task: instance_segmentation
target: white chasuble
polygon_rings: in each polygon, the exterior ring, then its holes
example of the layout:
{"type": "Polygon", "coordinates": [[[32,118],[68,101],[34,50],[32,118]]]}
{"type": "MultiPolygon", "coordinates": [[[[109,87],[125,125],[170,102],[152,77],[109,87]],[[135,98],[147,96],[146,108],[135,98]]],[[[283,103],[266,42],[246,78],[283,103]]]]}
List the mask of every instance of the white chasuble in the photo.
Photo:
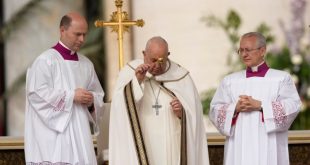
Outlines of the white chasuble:
{"type": "Polygon", "coordinates": [[[217,90],[211,102],[211,106],[209,114],[210,119],[220,132],[226,136],[224,165],[289,165],[288,144],[288,129],[296,117],[300,109],[301,104],[300,99],[295,86],[289,74],[273,69],[269,69],[264,77],[254,77],[246,78],[245,70],[243,71],[226,76],[217,90]],[[247,95],[262,102],[263,112],[256,111],[250,112],[240,112],[236,119],[236,123],[232,124],[233,117],[236,105],[240,95],[247,95]]]}
{"type": "Polygon", "coordinates": [[[90,128],[89,121],[95,124],[96,118],[96,111],[100,110],[103,105],[103,98],[104,94],[92,64],[85,56],[78,55],[79,61],[64,60],[62,56],[54,49],[50,49],[42,53],[34,62],[30,69],[29,67],[27,74],[26,95],[25,137],[25,155],[27,164],[61,164],[84,165],[92,165],[97,164],[90,128]],[[83,88],[93,93],[94,99],[94,106],[95,110],[91,115],[86,106],[79,104],[73,103],[74,93],[76,88],[83,88]]]}
{"type": "Polygon", "coordinates": [[[139,84],[135,76],[135,68],[142,64],[143,60],[139,59],[131,62],[125,66],[119,74],[111,105],[109,136],[109,165],[116,165],[124,164],[129,165],[178,165],[182,164],[193,165],[208,165],[209,163],[206,134],[203,122],[202,108],[199,96],[193,82],[189,75],[188,71],[170,60],[166,71],[163,75],[153,76],[148,74],[143,82],[139,84]],[[180,119],[174,114],[170,106],[173,95],[179,99],[183,106],[184,110],[184,118],[180,119]],[[137,115],[130,115],[129,110],[134,109],[137,115]],[[134,104],[130,104],[130,100],[133,100],[134,104]],[[180,141],[184,140],[185,136],[186,143],[180,141]],[[182,130],[186,127],[186,131],[182,130]]]}

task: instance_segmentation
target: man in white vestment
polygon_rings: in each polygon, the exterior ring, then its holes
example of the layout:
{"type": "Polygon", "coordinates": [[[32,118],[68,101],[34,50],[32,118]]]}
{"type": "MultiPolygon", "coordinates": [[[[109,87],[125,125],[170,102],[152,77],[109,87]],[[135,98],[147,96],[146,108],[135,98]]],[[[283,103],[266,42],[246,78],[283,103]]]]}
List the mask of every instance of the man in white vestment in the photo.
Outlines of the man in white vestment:
{"type": "Polygon", "coordinates": [[[220,132],[226,136],[224,163],[226,165],[289,165],[288,140],[288,129],[298,114],[300,109],[301,103],[298,93],[290,75],[286,72],[269,68],[264,59],[266,51],[266,40],[264,36],[257,32],[250,32],[242,36],[238,53],[242,61],[245,65],[246,69],[229,75],[224,78],[217,90],[211,102],[211,108],[209,114],[210,119],[220,132]]]}
{"type": "Polygon", "coordinates": [[[88,30],[86,19],[74,11],[62,17],[60,24],[60,41],[53,47],[44,52],[33,62],[32,66],[28,69],[26,83],[26,104],[25,127],[25,150],[26,164],[54,165],[58,164],[65,165],[95,165],[97,164],[90,127],[90,121],[95,124],[97,111],[102,107],[104,93],[95,72],[94,67],[90,60],[77,52],[83,44],[85,40],[85,36],[88,30]]]}
{"type": "Polygon", "coordinates": [[[123,68],[119,74],[111,104],[109,136],[109,164],[112,165],[149,165],[208,165],[209,163],[206,134],[203,122],[202,106],[195,86],[187,70],[167,58],[169,54],[167,41],[160,37],[153,37],[147,42],[145,50],[143,52],[144,60],[140,59],[134,60],[130,62],[123,68]]]}

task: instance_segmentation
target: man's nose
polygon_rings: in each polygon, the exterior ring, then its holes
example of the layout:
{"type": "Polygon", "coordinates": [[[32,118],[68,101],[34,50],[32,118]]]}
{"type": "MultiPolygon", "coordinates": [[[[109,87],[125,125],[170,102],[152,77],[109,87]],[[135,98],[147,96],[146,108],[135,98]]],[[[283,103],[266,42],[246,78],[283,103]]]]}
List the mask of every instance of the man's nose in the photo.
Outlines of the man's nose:
{"type": "Polygon", "coordinates": [[[246,51],[243,51],[241,54],[242,57],[248,56],[250,54],[246,51]]]}
{"type": "Polygon", "coordinates": [[[83,43],[85,40],[85,35],[80,35],[79,37],[79,41],[83,43]]]}
{"type": "Polygon", "coordinates": [[[158,61],[154,63],[154,67],[157,67],[155,68],[160,67],[160,63],[158,61]]]}

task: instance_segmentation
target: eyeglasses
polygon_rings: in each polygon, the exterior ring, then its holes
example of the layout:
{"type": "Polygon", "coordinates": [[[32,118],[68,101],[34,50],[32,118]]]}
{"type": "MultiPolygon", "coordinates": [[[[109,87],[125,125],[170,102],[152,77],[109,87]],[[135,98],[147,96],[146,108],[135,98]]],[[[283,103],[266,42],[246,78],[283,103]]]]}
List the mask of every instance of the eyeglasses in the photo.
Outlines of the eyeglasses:
{"type": "Polygon", "coordinates": [[[263,47],[263,46],[260,47],[252,49],[245,48],[243,49],[244,48],[239,48],[237,51],[238,54],[241,55],[244,53],[249,53],[253,51],[257,50],[263,47]]]}

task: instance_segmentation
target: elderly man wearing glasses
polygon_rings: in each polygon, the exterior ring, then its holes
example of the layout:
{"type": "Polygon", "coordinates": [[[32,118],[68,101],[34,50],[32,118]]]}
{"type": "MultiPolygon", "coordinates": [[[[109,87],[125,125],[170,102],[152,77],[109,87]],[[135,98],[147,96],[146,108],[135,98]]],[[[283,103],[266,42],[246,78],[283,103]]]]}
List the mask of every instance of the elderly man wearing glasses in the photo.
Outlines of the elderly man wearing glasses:
{"type": "Polygon", "coordinates": [[[240,58],[246,67],[246,69],[229,75],[224,78],[217,90],[211,102],[209,117],[213,123],[222,134],[226,136],[224,164],[229,165],[289,165],[288,142],[288,129],[296,117],[300,109],[301,103],[298,93],[290,75],[286,72],[269,68],[264,59],[266,52],[266,39],[262,34],[255,32],[251,32],[243,35],[240,41],[240,47],[238,51],[240,58]]]}

